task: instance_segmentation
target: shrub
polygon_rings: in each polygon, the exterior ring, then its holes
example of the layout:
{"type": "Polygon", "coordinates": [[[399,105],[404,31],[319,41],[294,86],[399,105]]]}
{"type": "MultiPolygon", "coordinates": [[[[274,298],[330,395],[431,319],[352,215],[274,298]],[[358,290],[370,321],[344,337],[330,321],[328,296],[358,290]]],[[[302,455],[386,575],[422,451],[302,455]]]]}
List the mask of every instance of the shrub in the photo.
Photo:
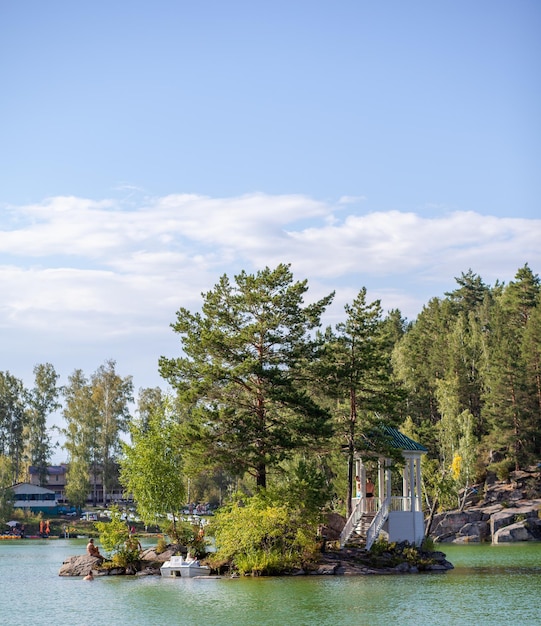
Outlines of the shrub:
{"type": "Polygon", "coordinates": [[[167,543],[164,538],[165,537],[159,537],[156,547],[156,553],[159,554],[164,553],[167,548],[167,543]]]}
{"type": "Polygon", "coordinates": [[[295,509],[283,503],[276,497],[263,490],[251,498],[238,498],[216,514],[210,529],[216,540],[217,552],[211,559],[217,562],[227,562],[242,574],[263,575],[277,574],[303,565],[314,560],[317,550],[316,536],[318,527],[313,515],[303,515],[302,509],[295,509]]]}
{"type": "Polygon", "coordinates": [[[137,540],[131,536],[125,521],[121,519],[121,515],[118,507],[114,506],[111,509],[111,520],[108,522],[96,522],[95,525],[100,535],[100,541],[105,551],[109,553],[113,567],[125,567],[138,561],[140,557],[139,552],[139,544],[137,540]]]}
{"type": "Polygon", "coordinates": [[[192,524],[188,522],[181,521],[167,529],[167,534],[174,539],[175,543],[186,547],[191,554],[196,557],[200,557],[206,554],[207,541],[205,540],[203,530],[198,524],[192,524]]]}

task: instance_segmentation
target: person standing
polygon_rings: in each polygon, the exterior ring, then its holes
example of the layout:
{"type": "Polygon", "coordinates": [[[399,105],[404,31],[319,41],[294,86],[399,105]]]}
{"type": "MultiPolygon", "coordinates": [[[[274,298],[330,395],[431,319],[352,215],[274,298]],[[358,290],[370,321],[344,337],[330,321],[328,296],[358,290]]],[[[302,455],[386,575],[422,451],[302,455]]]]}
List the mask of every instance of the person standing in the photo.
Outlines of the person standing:
{"type": "Polygon", "coordinates": [[[374,499],[374,495],[375,487],[369,476],[368,476],[365,488],[366,492],[367,504],[367,510],[371,512],[375,511],[374,499]]]}

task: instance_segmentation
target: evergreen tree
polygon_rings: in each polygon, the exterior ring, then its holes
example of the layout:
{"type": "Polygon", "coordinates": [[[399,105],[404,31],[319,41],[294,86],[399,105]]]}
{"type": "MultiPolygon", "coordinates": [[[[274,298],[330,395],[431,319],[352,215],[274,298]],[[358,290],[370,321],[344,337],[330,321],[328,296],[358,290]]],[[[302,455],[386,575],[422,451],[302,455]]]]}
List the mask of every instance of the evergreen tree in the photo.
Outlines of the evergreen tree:
{"type": "Polygon", "coordinates": [[[462,273],[460,277],[454,277],[459,286],[455,291],[445,293],[449,300],[456,305],[458,311],[462,311],[468,313],[473,311],[482,305],[486,295],[490,292],[490,288],[482,281],[481,277],[475,274],[470,268],[466,274],[462,273]]]}
{"type": "Polygon", "coordinates": [[[539,278],[526,265],[517,272],[515,279],[504,288],[493,308],[489,326],[486,336],[488,356],[485,373],[486,387],[485,399],[487,416],[491,425],[491,431],[486,439],[486,444],[492,448],[491,456],[492,460],[498,460],[503,454],[503,461],[510,461],[516,469],[531,459],[533,450],[537,449],[538,435],[537,412],[532,407],[532,393],[535,393],[535,373],[533,378],[528,377],[529,369],[528,364],[532,364],[531,357],[535,358],[535,351],[529,351],[526,346],[534,346],[537,340],[536,313],[541,288],[539,278]],[[532,315],[535,319],[531,326],[532,331],[526,332],[532,315]]]}
{"type": "Polygon", "coordinates": [[[184,356],[176,359],[160,358],[160,373],[177,391],[180,401],[191,409],[192,432],[190,437],[194,444],[204,441],[208,460],[238,475],[248,472],[255,478],[258,486],[267,487],[267,471],[298,450],[311,448],[330,435],[329,415],[309,397],[303,377],[303,366],[312,355],[313,343],[309,334],[320,324],[320,316],[332,299],[330,295],[311,305],[303,305],[308,281],[294,282],[289,266],[281,264],[274,270],[267,268],[252,275],[242,272],[231,282],[225,274],[214,289],[203,295],[202,313],[192,313],[184,308],[179,309],[173,330],[180,335],[184,356]]]}
{"type": "Polygon", "coordinates": [[[345,305],[346,320],[336,325],[336,334],[328,329],[324,338],[325,342],[323,357],[318,368],[323,385],[324,393],[335,399],[336,432],[347,454],[348,466],[348,486],[347,499],[348,515],[351,514],[351,502],[354,473],[354,453],[363,447],[362,441],[374,424],[380,421],[380,414],[386,415],[388,421],[402,398],[391,378],[390,358],[392,347],[390,339],[396,332],[396,319],[383,323],[380,300],[368,303],[366,299],[366,288],[363,287],[351,305],[345,305]]]}

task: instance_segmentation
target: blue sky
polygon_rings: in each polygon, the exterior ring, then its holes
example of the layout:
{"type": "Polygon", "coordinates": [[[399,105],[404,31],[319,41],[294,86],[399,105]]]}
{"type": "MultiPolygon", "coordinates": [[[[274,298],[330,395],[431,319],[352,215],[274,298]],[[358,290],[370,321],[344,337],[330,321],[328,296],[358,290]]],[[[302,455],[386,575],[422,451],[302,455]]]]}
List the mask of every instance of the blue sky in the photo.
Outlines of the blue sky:
{"type": "Polygon", "coordinates": [[[0,3],[0,346],[0,371],[9,371],[31,385],[34,364],[51,361],[65,380],[76,367],[90,374],[108,358],[116,359],[120,375],[133,375],[136,388],[162,384],[157,372],[158,356],[178,354],[178,342],[169,327],[180,305],[194,309],[221,274],[290,262],[296,278],[309,280],[311,298],[338,292],[325,321],[334,324],[361,287],[367,286],[369,300],[381,299],[384,310],[398,308],[412,320],[428,300],[456,287],[454,278],[470,268],[488,282],[509,281],[526,262],[536,274],[541,268],[540,148],[541,6],[536,0],[418,1],[212,1],[127,0],[83,2],[27,0],[0,3]]]}

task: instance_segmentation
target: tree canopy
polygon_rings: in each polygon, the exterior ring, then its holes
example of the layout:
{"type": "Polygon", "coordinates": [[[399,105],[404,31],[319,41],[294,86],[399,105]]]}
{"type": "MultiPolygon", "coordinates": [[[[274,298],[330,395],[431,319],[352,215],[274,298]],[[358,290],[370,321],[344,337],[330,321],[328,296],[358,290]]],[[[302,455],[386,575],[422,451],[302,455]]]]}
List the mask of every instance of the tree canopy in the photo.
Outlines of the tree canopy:
{"type": "Polygon", "coordinates": [[[191,441],[199,445],[204,442],[207,460],[229,467],[236,474],[251,473],[260,487],[266,487],[268,468],[274,467],[297,450],[313,448],[330,435],[330,415],[307,392],[305,366],[313,354],[314,344],[311,332],[319,326],[321,314],[333,299],[333,293],[312,304],[304,304],[304,297],[308,289],[307,281],[294,281],[290,268],[283,264],[272,270],[267,268],[254,275],[242,272],[232,281],[224,274],[214,289],[204,294],[201,312],[193,313],[184,308],[179,309],[173,330],[181,336],[181,348],[185,356],[160,359],[160,374],[176,389],[181,402],[190,407],[193,422],[199,424],[191,441]]]}

